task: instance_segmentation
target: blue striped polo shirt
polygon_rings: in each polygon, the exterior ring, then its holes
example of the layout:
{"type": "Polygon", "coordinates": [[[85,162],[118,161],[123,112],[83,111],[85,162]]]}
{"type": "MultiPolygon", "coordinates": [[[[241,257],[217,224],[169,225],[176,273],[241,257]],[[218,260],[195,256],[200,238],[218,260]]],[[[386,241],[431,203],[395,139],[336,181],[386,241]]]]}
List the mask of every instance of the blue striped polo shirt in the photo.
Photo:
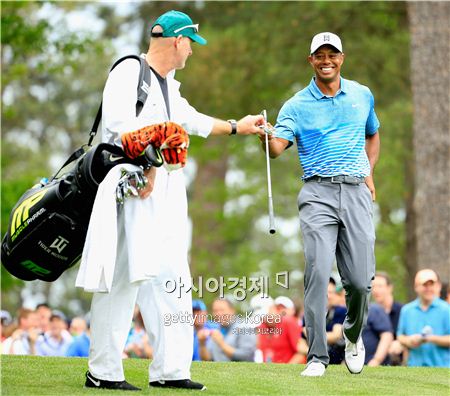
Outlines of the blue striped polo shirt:
{"type": "Polygon", "coordinates": [[[364,177],[370,175],[370,166],[365,149],[365,136],[376,134],[380,124],[374,109],[374,99],[370,89],[354,81],[341,78],[340,89],[334,97],[326,96],[321,92],[313,78],[308,86],[300,91],[285,103],[279,113],[275,127],[276,131],[274,136],[288,140],[292,143],[296,140],[299,158],[304,172],[303,180],[316,175],[324,177],[343,175],[364,177]]]}

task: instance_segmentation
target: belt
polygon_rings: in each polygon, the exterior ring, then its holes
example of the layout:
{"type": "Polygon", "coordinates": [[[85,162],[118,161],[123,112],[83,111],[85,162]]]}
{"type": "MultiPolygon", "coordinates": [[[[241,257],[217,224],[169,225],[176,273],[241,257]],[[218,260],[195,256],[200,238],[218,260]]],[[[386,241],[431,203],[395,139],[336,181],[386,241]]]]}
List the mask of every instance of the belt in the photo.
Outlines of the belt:
{"type": "Polygon", "coordinates": [[[345,183],[343,184],[348,184],[357,185],[365,182],[365,178],[364,177],[360,177],[343,175],[337,175],[339,176],[325,177],[317,176],[313,176],[304,180],[304,182],[316,181],[320,183],[321,182],[328,182],[340,184],[345,183]]]}

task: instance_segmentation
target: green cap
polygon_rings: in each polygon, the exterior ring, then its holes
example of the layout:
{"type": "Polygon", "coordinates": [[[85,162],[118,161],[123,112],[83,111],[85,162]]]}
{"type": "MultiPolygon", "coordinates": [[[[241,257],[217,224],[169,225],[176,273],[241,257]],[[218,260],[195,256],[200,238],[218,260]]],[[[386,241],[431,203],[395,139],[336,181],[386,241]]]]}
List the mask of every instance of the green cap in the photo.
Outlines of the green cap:
{"type": "Polygon", "coordinates": [[[162,27],[163,31],[162,33],[151,33],[152,37],[177,37],[180,35],[187,37],[202,45],[208,44],[204,38],[197,34],[199,25],[193,23],[192,19],[187,14],[173,10],[170,11],[165,13],[158,18],[152,26],[151,30],[158,25],[162,27]]]}

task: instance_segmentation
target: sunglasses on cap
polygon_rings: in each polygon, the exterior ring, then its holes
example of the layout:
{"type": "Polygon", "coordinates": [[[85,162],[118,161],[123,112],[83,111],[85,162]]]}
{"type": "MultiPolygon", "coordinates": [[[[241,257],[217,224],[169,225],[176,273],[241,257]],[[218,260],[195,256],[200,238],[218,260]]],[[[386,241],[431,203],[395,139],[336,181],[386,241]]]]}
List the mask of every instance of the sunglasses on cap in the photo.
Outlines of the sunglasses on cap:
{"type": "MultiPolygon", "coordinates": [[[[190,24],[173,30],[173,33],[177,34],[181,32],[181,31],[185,29],[192,28],[194,31],[194,33],[198,33],[199,31],[199,24],[190,24]]],[[[162,32],[154,33],[153,31],[151,34],[151,37],[164,37],[164,33],[162,32]]]]}
{"type": "Polygon", "coordinates": [[[182,27],[175,30],[174,29],[174,33],[178,33],[183,30],[188,28],[192,28],[196,34],[199,30],[199,24],[190,24],[192,25],[187,25],[182,27]]]}

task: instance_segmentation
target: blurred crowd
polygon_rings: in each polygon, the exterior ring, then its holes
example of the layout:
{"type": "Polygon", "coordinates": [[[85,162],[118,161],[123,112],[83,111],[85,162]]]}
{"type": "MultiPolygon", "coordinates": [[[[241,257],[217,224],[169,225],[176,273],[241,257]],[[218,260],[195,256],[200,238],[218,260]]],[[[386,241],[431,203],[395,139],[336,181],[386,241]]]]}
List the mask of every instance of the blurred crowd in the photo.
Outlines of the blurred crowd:
{"type": "MultiPolygon", "coordinates": [[[[372,283],[372,302],[369,306],[367,322],[362,334],[366,352],[365,364],[369,366],[394,365],[441,367],[450,367],[450,286],[441,284],[438,274],[430,269],[419,270],[415,277],[414,288],[417,297],[406,305],[394,300],[394,286],[389,275],[384,272],[377,272],[372,283]]],[[[263,294],[252,297],[248,311],[238,312],[233,301],[226,298],[219,298],[213,301],[210,313],[202,300],[194,300],[192,307],[192,323],[194,327],[193,361],[243,361],[263,363],[305,363],[308,350],[307,329],[304,322],[302,305],[285,296],[279,296],[274,299],[263,294]]],[[[9,312],[1,310],[1,354],[84,357],[89,355],[89,320],[82,317],[67,318],[62,311],[52,309],[48,304],[40,304],[34,309],[21,308],[14,319],[9,312]]],[[[345,343],[342,334],[342,327],[346,316],[345,291],[337,276],[329,279],[326,331],[330,364],[343,364],[345,343]]],[[[140,312],[136,306],[133,321],[123,353],[123,358],[152,358],[152,350],[140,312]]]]}
{"type": "MultiPolygon", "coordinates": [[[[1,354],[70,357],[88,357],[90,344],[89,321],[83,317],[74,317],[69,320],[63,312],[53,309],[46,303],[38,304],[35,309],[20,308],[14,321],[9,312],[1,310],[1,354]]],[[[141,314],[136,307],[132,325],[131,326],[122,358],[134,357],[141,358],[152,358],[152,349],[148,341],[148,336],[145,330],[141,314]]]]}

